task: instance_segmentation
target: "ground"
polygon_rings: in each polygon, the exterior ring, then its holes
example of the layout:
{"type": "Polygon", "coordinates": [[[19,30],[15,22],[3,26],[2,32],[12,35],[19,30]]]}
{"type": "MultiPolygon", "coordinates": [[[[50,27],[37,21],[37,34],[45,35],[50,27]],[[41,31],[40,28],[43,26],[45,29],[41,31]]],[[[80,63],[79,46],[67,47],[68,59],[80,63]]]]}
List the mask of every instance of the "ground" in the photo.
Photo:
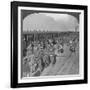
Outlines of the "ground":
{"type": "Polygon", "coordinates": [[[76,49],[76,53],[70,53],[66,48],[66,52],[62,55],[57,57],[56,60],[56,61],[55,65],[50,64],[47,68],[45,68],[43,72],[42,71],[41,76],[46,76],[51,75],[49,76],[58,75],[66,75],[75,74],[79,74],[79,51],[80,50],[76,49]]]}

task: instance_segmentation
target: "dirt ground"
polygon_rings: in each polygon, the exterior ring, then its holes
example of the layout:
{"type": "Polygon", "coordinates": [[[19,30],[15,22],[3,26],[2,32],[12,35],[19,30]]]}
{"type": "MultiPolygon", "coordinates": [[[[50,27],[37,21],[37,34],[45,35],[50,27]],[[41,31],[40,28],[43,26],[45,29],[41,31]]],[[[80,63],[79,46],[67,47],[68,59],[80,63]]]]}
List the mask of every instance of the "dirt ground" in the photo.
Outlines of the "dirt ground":
{"type": "Polygon", "coordinates": [[[53,76],[58,75],[66,75],[75,74],[79,74],[79,50],[77,46],[76,51],[75,53],[71,53],[68,48],[69,47],[65,47],[65,53],[61,54],[61,55],[56,57],[56,61],[55,65],[50,64],[47,68],[45,68],[43,72],[42,72],[40,76],[48,76],[48,75],[52,76],[55,75],[53,76]]]}

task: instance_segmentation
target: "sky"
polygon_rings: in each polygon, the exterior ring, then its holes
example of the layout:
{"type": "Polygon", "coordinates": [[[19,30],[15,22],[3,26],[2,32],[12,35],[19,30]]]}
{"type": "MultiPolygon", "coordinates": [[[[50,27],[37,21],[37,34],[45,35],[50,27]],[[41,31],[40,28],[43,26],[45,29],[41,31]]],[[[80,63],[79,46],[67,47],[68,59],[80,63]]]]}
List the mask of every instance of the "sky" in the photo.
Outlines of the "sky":
{"type": "Polygon", "coordinates": [[[78,27],[79,24],[78,23],[77,17],[76,19],[74,16],[67,14],[62,14],[48,13],[33,13],[35,14],[30,14],[24,18],[23,23],[23,31],[31,31],[35,30],[40,31],[64,31],[62,32],[67,31],[75,31],[75,28],[78,27]]]}

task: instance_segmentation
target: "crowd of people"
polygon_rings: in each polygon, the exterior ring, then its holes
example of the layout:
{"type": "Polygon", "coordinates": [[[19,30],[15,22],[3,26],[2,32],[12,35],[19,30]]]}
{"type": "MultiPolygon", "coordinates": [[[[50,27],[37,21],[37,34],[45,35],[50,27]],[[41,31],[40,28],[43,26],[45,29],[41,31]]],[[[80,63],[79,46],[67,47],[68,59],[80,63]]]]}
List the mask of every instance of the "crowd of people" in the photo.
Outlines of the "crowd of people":
{"type": "Polygon", "coordinates": [[[65,40],[64,37],[59,37],[57,38],[52,38],[45,40],[39,41],[41,40],[35,40],[37,41],[33,40],[34,41],[30,42],[26,49],[26,54],[23,58],[23,75],[21,76],[25,77],[40,76],[40,75],[44,69],[48,67],[50,64],[55,65],[57,59],[56,58],[56,57],[60,57],[60,55],[66,51],[64,49],[65,45],[68,46],[71,53],[75,53],[76,48],[78,41],[79,43],[79,39],[78,37],[74,37],[72,40],[72,38],[68,40],[67,41],[65,37],[65,40]]]}

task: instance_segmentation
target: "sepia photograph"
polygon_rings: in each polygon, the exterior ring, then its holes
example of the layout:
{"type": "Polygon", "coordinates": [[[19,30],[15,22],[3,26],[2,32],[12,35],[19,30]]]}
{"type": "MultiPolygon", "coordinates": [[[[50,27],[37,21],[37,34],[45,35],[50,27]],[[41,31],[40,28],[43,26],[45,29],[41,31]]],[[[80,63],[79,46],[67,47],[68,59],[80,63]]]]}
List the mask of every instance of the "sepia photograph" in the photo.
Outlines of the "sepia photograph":
{"type": "Polygon", "coordinates": [[[77,81],[77,83],[81,83],[86,82],[87,80],[87,68],[85,65],[88,63],[85,61],[85,57],[87,61],[87,59],[87,33],[86,19],[87,19],[85,15],[87,15],[85,6],[77,6],[77,4],[75,9],[72,5],[65,5],[58,6],[60,5],[58,4],[54,4],[54,8],[52,4],[32,3],[31,3],[15,2],[12,8],[13,16],[14,20],[11,22],[14,22],[12,26],[15,33],[12,35],[16,35],[13,40],[17,40],[16,41],[13,45],[15,45],[14,52],[16,52],[13,57],[16,58],[16,62],[14,59],[13,65],[14,65],[12,70],[14,74],[12,76],[14,83],[17,87],[25,85],[26,86],[39,86],[38,82],[39,84],[40,82],[41,86],[46,85],[57,85],[56,82],[58,82],[59,86],[63,81],[67,84],[76,83],[76,82],[73,81],[77,81]],[[14,81],[14,77],[16,77],[16,82],[14,81]],[[15,19],[14,17],[16,17],[16,21],[15,19]],[[47,83],[51,82],[51,84],[47,83]],[[15,8],[13,7],[16,6],[15,8]],[[85,74],[86,71],[86,76],[85,74]],[[85,80],[86,77],[86,81],[85,80]]]}

